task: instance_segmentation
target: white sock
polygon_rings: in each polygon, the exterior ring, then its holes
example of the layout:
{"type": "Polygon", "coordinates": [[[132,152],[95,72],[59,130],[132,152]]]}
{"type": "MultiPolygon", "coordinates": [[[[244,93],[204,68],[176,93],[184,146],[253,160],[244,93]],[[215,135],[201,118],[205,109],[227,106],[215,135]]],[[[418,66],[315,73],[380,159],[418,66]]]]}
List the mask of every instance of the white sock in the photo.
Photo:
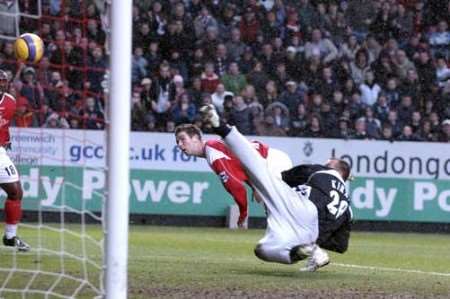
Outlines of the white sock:
{"type": "Polygon", "coordinates": [[[17,229],[18,225],[16,224],[6,224],[5,227],[5,232],[6,238],[10,239],[11,238],[15,237],[17,233],[17,229]]]}

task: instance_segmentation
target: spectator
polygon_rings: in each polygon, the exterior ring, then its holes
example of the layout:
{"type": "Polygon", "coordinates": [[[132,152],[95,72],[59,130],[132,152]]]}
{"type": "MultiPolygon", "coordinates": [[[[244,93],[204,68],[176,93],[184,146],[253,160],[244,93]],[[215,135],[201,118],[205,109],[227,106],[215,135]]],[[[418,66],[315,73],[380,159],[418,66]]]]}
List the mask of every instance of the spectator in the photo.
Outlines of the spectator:
{"type": "Polygon", "coordinates": [[[284,60],[285,62],[286,69],[288,76],[294,80],[299,81],[301,81],[300,80],[302,76],[302,71],[303,67],[300,59],[297,55],[298,50],[293,46],[289,46],[286,50],[286,56],[284,60]]]}
{"type": "Polygon", "coordinates": [[[320,115],[321,109],[323,102],[323,98],[321,94],[319,93],[315,93],[311,95],[311,100],[308,107],[308,110],[310,114],[316,114],[320,115]]]}
{"type": "Polygon", "coordinates": [[[290,129],[290,136],[303,136],[304,133],[308,124],[308,116],[307,111],[304,104],[300,103],[301,104],[298,104],[297,108],[290,118],[291,122],[290,129]]]}
{"type": "Polygon", "coordinates": [[[213,57],[215,52],[218,45],[222,42],[221,37],[218,36],[218,31],[216,27],[209,27],[206,29],[206,33],[202,39],[198,40],[195,44],[197,46],[203,48],[206,58],[213,60],[213,57]]]}
{"type": "Polygon", "coordinates": [[[28,100],[24,97],[20,96],[18,97],[17,98],[17,103],[16,114],[14,118],[13,119],[12,125],[14,126],[23,128],[36,127],[38,126],[38,122],[32,110],[30,112],[28,100]]]}
{"type": "Polygon", "coordinates": [[[410,125],[414,133],[418,135],[421,129],[422,117],[420,111],[414,111],[412,114],[410,125]]]}
{"type": "Polygon", "coordinates": [[[22,73],[22,80],[16,80],[15,84],[18,91],[19,91],[20,95],[24,96],[28,101],[31,109],[39,109],[44,102],[44,96],[43,89],[39,82],[36,81],[36,73],[33,67],[26,67],[23,65],[21,65],[18,71],[17,76],[18,78],[22,73]]]}
{"type": "Polygon", "coordinates": [[[399,120],[404,124],[410,124],[412,118],[412,114],[415,110],[415,108],[413,104],[412,97],[406,94],[401,97],[401,102],[398,108],[397,108],[399,120]]]}
{"type": "Polygon", "coordinates": [[[426,51],[421,51],[418,56],[415,62],[419,79],[419,83],[424,93],[430,92],[432,84],[436,81],[436,70],[430,57],[429,53],[426,51]]]}
{"type": "Polygon", "coordinates": [[[381,91],[381,87],[376,83],[374,81],[374,76],[373,72],[368,71],[365,75],[365,79],[363,83],[359,86],[361,94],[361,100],[365,105],[372,106],[375,104],[381,91]]]}
{"type": "Polygon", "coordinates": [[[393,26],[395,29],[396,37],[401,41],[405,41],[413,32],[413,15],[411,11],[407,11],[404,5],[400,3],[398,4],[397,5],[397,14],[394,19],[393,22],[393,26]]]}
{"type": "Polygon", "coordinates": [[[378,41],[377,40],[374,36],[369,34],[370,35],[367,35],[365,42],[365,47],[368,54],[370,64],[371,63],[372,63],[378,58],[379,58],[382,48],[378,41]]]}
{"type": "Polygon", "coordinates": [[[344,117],[340,117],[337,124],[337,128],[335,126],[331,132],[330,137],[342,139],[346,139],[344,140],[350,139],[354,136],[350,127],[350,121],[348,118],[344,117]]]}
{"type": "Polygon", "coordinates": [[[316,12],[313,5],[310,2],[310,0],[300,0],[298,9],[299,13],[299,18],[301,21],[301,26],[306,29],[305,30],[306,32],[310,32],[315,21],[316,16],[316,12]]]}
{"type": "Polygon", "coordinates": [[[275,123],[274,117],[270,115],[266,115],[265,117],[261,116],[256,124],[256,128],[255,130],[257,135],[270,136],[284,137],[286,136],[286,132],[282,128],[278,127],[275,123]]]}
{"type": "Polygon", "coordinates": [[[224,85],[226,90],[231,92],[234,94],[240,94],[240,93],[247,84],[247,83],[246,79],[244,75],[240,73],[239,66],[236,62],[232,62],[231,64],[230,62],[228,73],[223,76],[221,80],[224,85]]]}
{"type": "MultiPolygon", "coordinates": [[[[132,98],[132,102],[131,119],[131,129],[134,131],[143,131],[145,130],[144,125],[145,121],[145,117],[147,113],[152,113],[147,110],[142,97],[141,96],[138,92],[133,92],[132,98]]],[[[72,122],[73,121],[69,120],[70,125],[72,128],[72,122]]]]}
{"type": "Polygon", "coordinates": [[[436,68],[436,76],[438,83],[439,86],[443,88],[446,83],[446,82],[450,81],[450,69],[447,64],[445,58],[441,56],[438,56],[436,60],[437,67],[436,68]]]}
{"type": "Polygon", "coordinates": [[[385,124],[389,125],[390,126],[392,131],[392,135],[393,135],[396,139],[401,132],[402,128],[402,124],[399,120],[398,118],[398,114],[396,110],[391,110],[389,112],[387,120],[385,124]]]}
{"type": "MultiPolygon", "coordinates": [[[[232,3],[228,3],[212,2],[217,4],[217,6],[222,6],[222,8],[215,9],[212,11],[221,11],[219,18],[218,16],[219,32],[220,36],[222,36],[224,40],[229,40],[231,36],[231,32],[234,27],[235,29],[238,24],[238,17],[236,14],[236,5],[232,3]]],[[[215,14],[218,15],[218,13],[215,14]]]]}
{"type": "Polygon", "coordinates": [[[439,114],[436,112],[432,112],[429,117],[429,118],[431,125],[431,130],[438,133],[441,131],[441,127],[439,114]]]}
{"type": "Polygon", "coordinates": [[[241,96],[235,96],[233,99],[233,107],[231,113],[230,111],[229,120],[230,124],[236,126],[238,130],[244,134],[248,135],[253,133],[253,128],[252,123],[253,121],[251,117],[251,111],[241,96]]]}
{"type": "Polygon", "coordinates": [[[154,119],[157,129],[162,128],[168,119],[169,115],[169,109],[171,108],[172,104],[169,99],[169,88],[171,81],[169,67],[168,63],[162,63],[160,66],[159,76],[156,77],[153,81],[153,89],[151,94],[155,95],[155,97],[151,103],[152,110],[155,114],[154,119]]]}
{"type": "Polygon", "coordinates": [[[450,32],[448,29],[448,23],[447,25],[448,20],[446,21],[443,20],[438,23],[437,30],[430,35],[429,38],[429,42],[431,46],[433,53],[433,54],[440,53],[448,56],[448,48],[450,44],[450,32]]]}
{"type": "Polygon", "coordinates": [[[241,40],[241,34],[239,29],[234,27],[231,31],[231,40],[226,43],[226,47],[228,50],[229,55],[231,60],[235,61],[239,61],[240,59],[243,55],[246,48],[246,44],[241,40]]]}
{"type": "Polygon", "coordinates": [[[285,86],[286,82],[291,80],[288,73],[287,72],[285,63],[280,61],[276,65],[276,70],[272,77],[272,78],[276,83],[278,88],[281,89],[285,86]]]}
{"type": "Polygon", "coordinates": [[[364,121],[365,119],[366,130],[367,134],[370,139],[378,139],[380,135],[381,128],[381,124],[380,120],[375,117],[374,114],[373,109],[370,107],[366,107],[365,112],[364,121]]]}
{"type": "Polygon", "coordinates": [[[330,63],[337,58],[338,53],[337,49],[334,45],[330,40],[326,38],[322,38],[322,34],[320,29],[313,29],[312,34],[311,41],[305,44],[305,58],[310,59],[313,55],[313,53],[319,53],[320,57],[324,64],[330,63]]]}
{"type": "Polygon", "coordinates": [[[148,20],[151,25],[151,31],[155,33],[155,37],[158,38],[162,36],[166,33],[166,29],[167,21],[165,16],[163,12],[163,8],[161,3],[158,1],[154,1],[156,2],[153,2],[151,10],[148,11],[148,20]]]}
{"type": "Polygon", "coordinates": [[[94,41],[99,45],[104,45],[106,40],[106,35],[104,31],[99,28],[99,24],[97,20],[95,19],[88,19],[87,24],[87,36],[89,40],[93,40],[94,41]]]}
{"type": "Polygon", "coordinates": [[[355,139],[366,139],[364,140],[370,139],[370,137],[367,133],[366,128],[366,122],[363,116],[362,118],[358,118],[355,122],[355,133],[353,137],[355,139]]]}
{"type": "Polygon", "coordinates": [[[414,70],[415,72],[415,67],[413,63],[408,58],[404,50],[397,50],[397,52],[393,61],[394,64],[396,69],[396,75],[401,79],[405,79],[409,70],[414,70]]]}
{"type": "Polygon", "coordinates": [[[317,138],[323,137],[323,132],[320,115],[316,114],[312,114],[310,117],[308,124],[305,131],[304,137],[317,138]]]}
{"type": "Polygon", "coordinates": [[[450,142],[450,119],[447,119],[442,122],[442,128],[439,137],[439,141],[442,142],[450,142]]]}
{"type": "Polygon", "coordinates": [[[183,80],[187,80],[189,79],[188,68],[187,63],[178,50],[173,50],[170,56],[169,63],[171,69],[171,73],[174,75],[180,75],[183,80]]]}
{"type": "MultiPolygon", "coordinates": [[[[262,63],[258,61],[256,61],[254,65],[253,70],[246,76],[248,84],[252,84],[259,93],[260,97],[264,92],[264,90],[269,80],[269,77],[266,72],[264,72],[262,63]]],[[[261,104],[265,105],[263,100],[261,104]]],[[[276,82],[272,81],[270,81],[274,84],[276,82]]]]}
{"type": "MultiPolygon", "coordinates": [[[[98,101],[93,97],[89,97],[85,99],[85,104],[83,108],[80,112],[80,115],[82,119],[82,126],[84,129],[99,130],[104,129],[104,115],[102,110],[100,109],[98,101]]],[[[56,121],[58,121],[59,125],[65,127],[69,127],[67,120],[63,121],[64,120],[56,117],[56,121]]],[[[55,119],[52,119],[50,125],[54,125],[55,119]]],[[[50,115],[49,118],[55,118],[54,115],[50,115]]]]}
{"type": "Polygon", "coordinates": [[[346,105],[345,106],[343,94],[341,90],[335,90],[333,93],[331,104],[331,110],[334,115],[338,116],[342,115],[346,105]]]}
{"type": "Polygon", "coordinates": [[[351,0],[347,2],[349,7],[344,11],[345,17],[353,32],[359,38],[364,38],[367,34],[370,25],[372,24],[375,17],[374,12],[376,12],[375,3],[377,1],[370,0],[366,1],[356,0],[351,0]]]}
{"type": "Polygon", "coordinates": [[[330,137],[332,130],[336,127],[337,123],[337,116],[331,112],[331,108],[330,104],[326,101],[324,102],[323,102],[320,108],[320,114],[324,131],[324,137],[330,137]]]}
{"type": "Polygon", "coordinates": [[[46,120],[43,126],[43,127],[47,128],[56,129],[66,129],[70,128],[70,126],[66,118],[63,117],[56,113],[53,113],[49,115],[49,116],[46,120]]]}
{"type": "Polygon", "coordinates": [[[277,86],[273,80],[271,80],[266,83],[262,94],[260,97],[260,101],[263,106],[266,107],[272,103],[278,101],[279,99],[278,90],[277,86]]]}
{"type": "Polygon", "coordinates": [[[101,83],[103,81],[104,77],[105,70],[107,65],[102,48],[98,46],[95,46],[92,51],[92,56],[89,60],[89,69],[87,75],[88,79],[87,86],[91,92],[97,93],[102,90],[101,83]]]}
{"type": "Polygon", "coordinates": [[[424,141],[430,142],[434,142],[438,141],[438,137],[436,133],[432,131],[431,122],[427,119],[422,122],[420,129],[418,133],[420,139],[424,141]]]}
{"type": "Polygon", "coordinates": [[[253,51],[251,47],[246,47],[243,55],[239,61],[239,66],[241,70],[244,74],[246,74],[250,73],[257,63],[257,61],[254,55],[253,51]]]}
{"type": "Polygon", "coordinates": [[[360,46],[355,35],[350,35],[347,41],[342,44],[340,49],[339,52],[339,58],[344,59],[346,59],[350,61],[354,61],[356,57],[356,53],[360,50],[360,46]]]}
{"type": "Polygon", "coordinates": [[[256,17],[256,15],[254,10],[255,9],[250,6],[249,6],[244,9],[244,14],[239,25],[242,41],[251,44],[255,42],[256,42],[257,33],[260,31],[260,24],[256,17]]]}
{"type": "Polygon", "coordinates": [[[167,27],[166,33],[161,37],[160,41],[160,45],[161,53],[164,59],[169,59],[171,54],[176,51],[183,55],[193,44],[189,41],[189,37],[185,34],[184,29],[181,22],[170,21],[167,27]],[[181,44],[186,46],[180,49],[181,44]]]}
{"type": "Polygon", "coordinates": [[[390,109],[389,104],[388,106],[387,98],[384,94],[380,94],[377,100],[377,101],[373,106],[373,110],[375,117],[379,119],[383,123],[387,120],[390,109]]]}
{"type": "Polygon", "coordinates": [[[19,33],[17,32],[16,31],[16,18],[15,14],[19,11],[19,2],[11,1],[1,1],[0,4],[0,12],[2,12],[2,16],[0,19],[0,34],[10,36],[15,36],[19,33]],[[3,13],[8,13],[11,15],[6,15],[3,13]]]}
{"type": "Polygon", "coordinates": [[[368,55],[366,51],[365,50],[361,50],[356,53],[356,56],[355,61],[351,62],[350,65],[351,75],[354,82],[358,85],[364,82],[365,74],[371,70],[368,59],[368,55]]]}
{"type": "Polygon", "coordinates": [[[399,91],[397,82],[396,78],[390,78],[387,82],[386,90],[385,93],[389,107],[394,108],[398,107],[398,106],[400,102],[400,91],[399,91]]]}
{"type": "Polygon", "coordinates": [[[297,37],[301,37],[303,29],[303,27],[301,26],[298,13],[293,10],[288,13],[286,23],[284,27],[283,28],[283,32],[288,40],[292,39],[295,35],[297,37]]]}
{"type": "Polygon", "coordinates": [[[361,100],[361,96],[360,92],[354,92],[352,96],[348,105],[348,109],[352,120],[359,118],[365,110],[366,106],[361,100]]]}
{"type": "Polygon", "coordinates": [[[284,30],[277,20],[276,13],[275,11],[267,11],[265,17],[265,22],[262,23],[261,30],[265,40],[271,40],[277,37],[285,38],[284,37],[284,30]]]}
{"type": "Polygon", "coordinates": [[[229,95],[233,96],[233,93],[226,90],[225,89],[224,85],[221,83],[220,82],[217,86],[216,90],[211,96],[213,105],[214,105],[217,110],[220,114],[223,114],[224,108],[223,104],[226,96],[229,95]]]}
{"type": "Polygon", "coordinates": [[[285,135],[290,132],[289,131],[290,118],[289,117],[290,114],[288,110],[287,106],[286,106],[280,102],[276,101],[271,104],[266,108],[265,113],[266,116],[271,116],[273,119],[273,125],[278,128],[280,128],[285,131],[283,135],[285,135]]]}
{"type": "Polygon", "coordinates": [[[393,65],[389,56],[385,53],[382,53],[377,60],[372,63],[371,67],[373,70],[375,74],[375,82],[378,82],[383,85],[386,85],[386,81],[393,77],[396,75],[394,66],[393,65]]]}
{"type": "Polygon", "coordinates": [[[230,60],[228,58],[227,47],[226,49],[225,44],[221,43],[217,45],[217,47],[216,52],[214,58],[216,75],[217,73],[221,78],[225,74],[230,64],[230,60]]]}
{"type": "Polygon", "coordinates": [[[183,93],[180,97],[179,101],[177,101],[173,107],[171,112],[172,114],[172,118],[171,118],[176,125],[184,123],[192,123],[194,120],[196,113],[196,109],[195,105],[191,102],[188,94],[187,93],[183,93]]]}
{"type": "Polygon", "coordinates": [[[138,47],[134,48],[134,54],[132,57],[132,83],[135,84],[139,82],[145,77],[147,76],[147,69],[148,63],[146,59],[144,57],[144,53],[142,48],[141,47],[138,47]]]}
{"type": "Polygon", "coordinates": [[[395,138],[394,137],[392,127],[388,124],[384,124],[386,125],[383,125],[382,131],[380,139],[383,140],[391,142],[393,142],[395,138]]]}
{"type": "Polygon", "coordinates": [[[419,140],[418,136],[413,133],[413,129],[409,125],[405,125],[402,130],[402,132],[398,138],[398,140],[403,141],[419,141],[419,140]]]}
{"type": "Polygon", "coordinates": [[[288,81],[286,84],[286,90],[281,93],[279,100],[280,102],[287,106],[290,112],[293,113],[296,111],[297,107],[299,104],[304,102],[304,94],[298,86],[296,82],[294,81],[288,81]]]}
{"type": "Polygon", "coordinates": [[[389,2],[384,2],[376,17],[373,21],[370,26],[370,32],[379,40],[383,41],[383,42],[397,34],[396,29],[394,15],[390,11],[391,7],[389,2]]]}
{"type": "Polygon", "coordinates": [[[262,46],[262,55],[257,60],[261,61],[264,67],[265,72],[266,72],[270,75],[274,75],[273,66],[277,62],[277,58],[275,54],[274,55],[273,47],[271,44],[267,43],[262,46]]]}
{"type": "Polygon", "coordinates": [[[213,16],[211,16],[207,6],[203,5],[201,9],[200,14],[195,18],[194,23],[195,36],[198,39],[202,38],[208,27],[212,27],[217,28],[218,24],[216,20],[213,16]]]}
{"type": "Polygon", "coordinates": [[[333,72],[331,67],[324,67],[322,71],[322,76],[320,80],[318,80],[313,88],[316,91],[320,91],[320,92],[325,98],[326,99],[331,99],[332,96],[334,91],[335,90],[339,89],[339,86],[337,81],[335,80],[333,72]]]}
{"type": "Polygon", "coordinates": [[[215,73],[214,68],[214,64],[211,62],[207,62],[209,63],[206,63],[204,71],[201,75],[201,83],[202,91],[205,92],[212,93],[216,90],[217,86],[220,82],[220,80],[219,76],[215,73]]]}
{"type": "Polygon", "coordinates": [[[147,66],[147,74],[152,75],[153,75],[158,72],[158,69],[162,61],[162,58],[160,52],[159,46],[159,42],[155,40],[151,40],[149,44],[147,53],[144,56],[148,63],[147,66]]]}

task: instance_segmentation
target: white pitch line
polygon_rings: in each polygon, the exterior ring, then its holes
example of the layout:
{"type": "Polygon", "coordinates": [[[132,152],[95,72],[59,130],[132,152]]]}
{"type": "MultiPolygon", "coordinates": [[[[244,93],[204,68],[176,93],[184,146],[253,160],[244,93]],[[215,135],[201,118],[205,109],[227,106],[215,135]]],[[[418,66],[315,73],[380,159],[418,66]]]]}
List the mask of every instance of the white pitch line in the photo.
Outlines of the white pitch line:
{"type": "Polygon", "coordinates": [[[450,273],[434,272],[423,271],[419,270],[409,269],[393,268],[385,267],[369,266],[350,264],[336,263],[332,262],[330,265],[338,266],[339,267],[352,268],[370,270],[381,271],[398,272],[409,273],[420,274],[437,276],[450,277],[450,273]]]}
{"type": "MultiPolygon", "coordinates": [[[[331,261],[330,266],[333,266],[349,268],[380,271],[395,272],[408,273],[424,275],[428,275],[446,277],[450,277],[450,273],[427,271],[418,270],[410,269],[394,268],[384,267],[370,266],[350,264],[338,263],[331,261]]],[[[143,259],[145,260],[150,259],[161,258],[169,260],[178,259],[180,258],[178,257],[166,255],[141,255],[135,258],[136,260],[143,259]]],[[[221,261],[227,260],[231,262],[249,263],[253,263],[256,261],[250,259],[227,257],[222,257],[221,261]]],[[[202,260],[212,263],[215,263],[208,258],[200,258],[196,256],[194,258],[198,260],[202,260]]]]}

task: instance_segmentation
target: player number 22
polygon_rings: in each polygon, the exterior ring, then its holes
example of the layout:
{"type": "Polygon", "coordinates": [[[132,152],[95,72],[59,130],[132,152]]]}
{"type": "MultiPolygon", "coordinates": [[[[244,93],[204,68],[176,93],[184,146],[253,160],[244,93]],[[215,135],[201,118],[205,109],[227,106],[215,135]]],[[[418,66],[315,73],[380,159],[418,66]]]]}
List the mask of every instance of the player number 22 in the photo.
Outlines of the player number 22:
{"type": "Polygon", "coordinates": [[[328,211],[329,209],[330,214],[335,215],[336,218],[338,218],[347,210],[348,206],[348,205],[347,201],[343,200],[341,202],[340,197],[340,196],[338,192],[334,190],[333,190],[331,191],[330,192],[330,196],[333,200],[327,205],[328,211]]]}

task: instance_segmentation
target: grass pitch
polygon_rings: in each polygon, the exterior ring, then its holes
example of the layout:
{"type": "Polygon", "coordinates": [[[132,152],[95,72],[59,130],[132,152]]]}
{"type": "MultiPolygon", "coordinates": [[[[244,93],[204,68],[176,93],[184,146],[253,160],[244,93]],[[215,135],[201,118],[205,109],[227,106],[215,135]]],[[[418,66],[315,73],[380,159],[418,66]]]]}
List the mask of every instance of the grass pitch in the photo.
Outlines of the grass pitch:
{"type": "MultiPolygon", "coordinates": [[[[303,264],[285,265],[261,262],[253,254],[254,245],[264,235],[262,230],[232,231],[227,229],[142,226],[131,226],[129,249],[129,298],[400,298],[450,298],[450,235],[375,233],[353,233],[349,250],[343,255],[331,254],[332,264],[314,273],[302,273],[297,270],[303,264]]],[[[0,246],[0,269],[10,268],[15,257],[18,268],[56,270],[64,266],[65,272],[76,277],[85,271],[78,260],[61,262],[61,257],[43,254],[38,257],[35,251],[25,254],[17,254],[0,246]]],[[[31,279],[29,274],[16,273],[6,287],[22,288],[31,279]]],[[[61,245],[57,234],[45,233],[45,244],[56,247],[61,245]]],[[[55,279],[42,275],[31,288],[53,285],[55,279]]],[[[37,241],[33,229],[22,229],[20,234],[34,246],[37,241]]],[[[59,292],[70,294],[70,283],[62,281],[55,289],[59,292]]],[[[87,232],[95,238],[101,235],[100,226],[88,226],[87,232]]],[[[0,296],[4,298],[22,298],[20,294],[3,292],[0,296]]],[[[76,298],[93,298],[88,288],[76,298]]],[[[65,236],[65,241],[73,251],[79,242],[70,243],[70,238],[65,236]]],[[[8,272],[0,271],[0,284],[6,280],[8,272]]],[[[45,298],[39,293],[29,294],[24,298],[45,298]]],[[[102,257],[98,255],[90,257],[100,263],[102,257]]],[[[95,274],[95,267],[87,271],[95,274]]]]}

